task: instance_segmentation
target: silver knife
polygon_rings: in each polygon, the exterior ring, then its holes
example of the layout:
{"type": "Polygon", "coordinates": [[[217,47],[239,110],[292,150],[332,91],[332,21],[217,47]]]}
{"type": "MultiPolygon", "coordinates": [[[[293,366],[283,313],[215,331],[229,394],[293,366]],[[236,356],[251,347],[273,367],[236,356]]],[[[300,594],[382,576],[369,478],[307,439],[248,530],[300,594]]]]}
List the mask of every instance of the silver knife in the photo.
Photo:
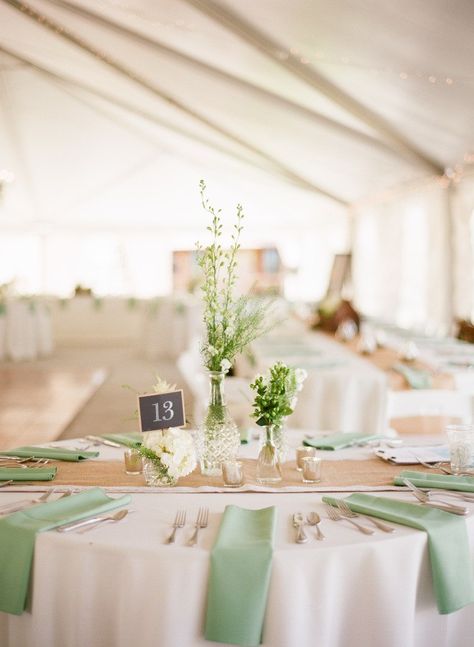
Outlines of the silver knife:
{"type": "Polygon", "coordinates": [[[120,448],[123,446],[113,441],[97,436],[89,435],[84,438],[87,440],[89,440],[94,443],[99,443],[108,446],[116,448],[120,448]]]}
{"type": "Polygon", "coordinates": [[[442,502],[435,502],[430,500],[429,496],[421,490],[419,490],[413,483],[404,477],[403,482],[411,491],[418,500],[423,504],[427,506],[435,508],[451,513],[461,515],[468,515],[468,509],[464,507],[453,504],[442,502]]]}

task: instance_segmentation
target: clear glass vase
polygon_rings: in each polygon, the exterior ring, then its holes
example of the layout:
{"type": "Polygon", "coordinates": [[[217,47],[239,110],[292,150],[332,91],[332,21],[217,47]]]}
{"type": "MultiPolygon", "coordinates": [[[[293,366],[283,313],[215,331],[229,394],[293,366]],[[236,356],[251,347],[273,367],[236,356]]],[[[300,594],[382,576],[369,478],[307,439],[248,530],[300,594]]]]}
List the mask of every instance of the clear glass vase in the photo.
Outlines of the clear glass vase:
{"type": "Polygon", "coordinates": [[[156,465],[152,460],[143,457],[143,474],[145,478],[147,485],[154,487],[171,487],[175,486],[177,482],[176,478],[169,475],[163,476],[162,472],[158,469],[156,465]]]}
{"type": "Polygon", "coordinates": [[[240,434],[236,424],[230,415],[225,403],[224,387],[225,371],[209,371],[210,393],[209,404],[203,421],[199,428],[198,441],[198,451],[202,475],[216,476],[221,474],[221,465],[223,461],[235,460],[240,447],[240,434]]]}
{"type": "Polygon", "coordinates": [[[286,431],[285,420],[283,420],[281,424],[273,426],[273,442],[278,453],[279,457],[280,463],[284,463],[286,459],[289,449],[287,440],[286,431]]]}
{"type": "Polygon", "coordinates": [[[265,427],[265,440],[259,454],[257,462],[256,477],[257,482],[264,485],[276,483],[282,480],[281,464],[280,459],[280,454],[275,446],[273,437],[275,425],[269,425],[265,427]]]}

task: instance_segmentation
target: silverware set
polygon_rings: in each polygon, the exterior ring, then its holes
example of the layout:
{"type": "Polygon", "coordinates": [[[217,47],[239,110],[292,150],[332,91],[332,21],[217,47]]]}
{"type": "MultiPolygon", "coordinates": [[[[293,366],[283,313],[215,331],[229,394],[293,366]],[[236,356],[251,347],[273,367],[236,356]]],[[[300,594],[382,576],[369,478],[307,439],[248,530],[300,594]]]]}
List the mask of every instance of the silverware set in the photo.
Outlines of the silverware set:
{"type": "Polygon", "coordinates": [[[66,533],[72,531],[77,531],[81,534],[107,522],[117,522],[125,518],[130,511],[127,509],[122,509],[110,514],[98,515],[94,516],[74,522],[62,525],[56,528],[57,533],[58,532],[66,533]]]}
{"type": "Polygon", "coordinates": [[[304,529],[304,525],[314,526],[316,530],[316,534],[315,536],[317,540],[322,540],[326,539],[319,526],[321,519],[318,513],[313,511],[309,513],[306,517],[300,512],[294,513],[292,517],[292,526],[296,529],[295,542],[298,543],[307,543],[309,539],[304,529]]]}
{"type": "MultiPolygon", "coordinates": [[[[197,544],[198,538],[199,530],[207,527],[209,520],[209,508],[204,506],[199,508],[194,525],[194,531],[186,543],[187,546],[193,546],[197,544]]],[[[178,529],[184,528],[186,523],[186,510],[177,510],[174,521],[172,525],[173,530],[164,543],[171,544],[175,542],[176,533],[178,529]]]]}
{"type": "Polygon", "coordinates": [[[0,474],[1,472],[1,468],[6,468],[19,467],[25,469],[44,466],[50,462],[50,459],[42,458],[28,457],[6,456],[0,456],[0,474]]]}

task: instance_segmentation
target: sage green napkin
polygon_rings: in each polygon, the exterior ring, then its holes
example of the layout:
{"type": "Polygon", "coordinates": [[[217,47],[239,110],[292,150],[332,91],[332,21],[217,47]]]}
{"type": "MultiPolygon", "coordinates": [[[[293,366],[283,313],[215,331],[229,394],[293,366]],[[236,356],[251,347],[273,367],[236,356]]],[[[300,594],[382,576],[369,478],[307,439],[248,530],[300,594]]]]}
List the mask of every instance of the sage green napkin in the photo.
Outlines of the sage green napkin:
{"type": "MultiPolygon", "coordinates": [[[[426,531],[428,535],[428,543],[434,591],[440,614],[448,614],[474,602],[474,587],[473,566],[470,555],[468,535],[465,521],[462,517],[429,507],[371,495],[356,493],[343,500],[356,512],[370,515],[426,531]]],[[[323,496],[323,501],[333,505],[337,499],[329,496],[323,496]]]]}
{"type": "Polygon", "coordinates": [[[0,519],[0,611],[20,615],[25,607],[35,542],[36,533],[46,531],[61,525],[113,509],[129,503],[131,499],[130,494],[114,499],[109,498],[101,488],[94,488],[83,492],[51,502],[35,505],[27,509],[13,513],[0,519]]]}
{"type": "Polygon", "coordinates": [[[76,462],[99,456],[99,451],[85,451],[71,450],[64,448],[50,448],[31,446],[25,446],[6,451],[0,452],[0,456],[4,455],[9,456],[40,458],[48,458],[54,460],[71,461],[76,462]]]}
{"type": "Polygon", "coordinates": [[[276,511],[274,506],[258,510],[250,510],[231,505],[226,507],[217,538],[211,553],[211,564],[209,582],[205,636],[207,640],[251,647],[260,645],[270,579],[274,537],[276,524],[276,511]]]}
{"type": "Polygon", "coordinates": [[[306,439],[302,441],[304,445],[313,447],[317,449],[326,450],[336,450],[367,442],[379,438],[379,435],[372,435],[357,433],[337,433],[325,437],[306,439]]]}
{"type": "Polygon", "coordinates": [[[400,473],[394,480],[394,485],[404,485],[403,478],[410,480],[415,485],[422,488],[429,488],[453,490],[469,492],[474,492],[474,477],[466,476],[445,475],[441,474],[416,472],[405,470],[400,473]]]}
{"type": "Polygon", "coordinates": [[[13,466],[12,467],[0,468],[0,481],[14,480],[15,481],[41,481],[45,480],[47,481],[52,480],[55,478],[57,471],[57,467],[45,467],[41,468],[29,467],[27,469],[13,466]]]}
{"type": "Polygon", "coordinates": [[[120,444],[131,448],[135,448],[141,445],[143,441],[143,434],[139,432],[127,432],[129,433],[115,434],[105,434],[100,436],[106,439],[120,444]]]}
{"type": "Polygon", "coordinates": [[[401,364],[396,364],[392,366],[392,370],[402,375],[413,390],[414,389],[428,389],[432,388],[432,379],[429,372],[421,369],[418,369],[401,364]]]}

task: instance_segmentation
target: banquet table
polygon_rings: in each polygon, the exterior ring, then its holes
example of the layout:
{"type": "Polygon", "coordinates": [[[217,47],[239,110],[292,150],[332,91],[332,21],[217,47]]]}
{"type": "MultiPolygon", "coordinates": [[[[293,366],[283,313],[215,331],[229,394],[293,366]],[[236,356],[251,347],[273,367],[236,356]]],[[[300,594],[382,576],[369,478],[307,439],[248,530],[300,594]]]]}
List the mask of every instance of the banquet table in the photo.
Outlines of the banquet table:
{"type": "MultiPolygon", "coordinates": [[[[304,647],[317,644],[326,647],[345,647],[354,645],[394,647],[466,647],[472,644],[474,617],[472,605],[448,615],[438,614],[434,597],[427,548],[427,534],[398,524],[394,534],[378,532],[368,538],[344,522],[338,523],[327,520],[321,500],[323,492],[332,490],[332,484],[324,481],[324,470],[332,460],[356,461],[373,459],[373,448],[365,446],[318,453],[323,457],[323,481],[317,486],[307,486],[299,492],[208,492],[206,488],[161,490],[143,487],[107,487],[109,494],[131,492],[130,514],[118,524],[105,524],[85,534],[48,532],[37,535],[28,608],[20,617],[0,612],[0,644],[4,647],[124,647],[132,644],[144,647],[202,647],[218,643],[207,642],[203,636],[210,554],[226,506],[232,504],[251,509],[276,506],[277,528],[262,644],[267,647],[304,647]],[[320,512],[326,541],[315,541],[312,528],[306,528],[312,539],[305,545],[296,544],[289,516],[296,511],[306,514],[313,510],[320,512]],[[210,507],[209,527],[201,530],[197,547],[185,546],[200,505],[210,507]],[[177,509],[187,510],[187,526],[178,532],[175,545],[164,544],[177,509]]],[[[25,497],[24,489],[46,489],[52,485],[17,486],[0,489],[0,504],[25,497]]],[[[124,450],[101,446],[98,461],[120,461],[124,450]]],[[[474,549],[474,504],[468,503],[470,513],[466,520],[472,553],[474,549]]],[[[412,501],[411,495],[403,489],[396,492],[382,491],[376,494],[412,501]]],[[[255,439],[242,448],[242,456],[256,456],[259,444],[255,439]]],[[[289,439],[293,448],[301,442],[304,432],[290,432],[289,439]]],[[[77,447],[78,440],[67,440],[55,445],[77,447]]]]}
{"type": "Polygon", "coordinates": [[[353,351],[321,332],[307,331],[297,336],[263,338],[255,347],[259,371],[263,371],[276,360],[281,360],[288,364],[305,369],[308,374],[303,390],[299,395],[297,408],[289,419],[289,424],[294,427],[305,428],[313,427],[322,430],[381,434],[386,425],[386,401],[389,384],[386,373],[366,359],[358,356],[353,351]]]}

